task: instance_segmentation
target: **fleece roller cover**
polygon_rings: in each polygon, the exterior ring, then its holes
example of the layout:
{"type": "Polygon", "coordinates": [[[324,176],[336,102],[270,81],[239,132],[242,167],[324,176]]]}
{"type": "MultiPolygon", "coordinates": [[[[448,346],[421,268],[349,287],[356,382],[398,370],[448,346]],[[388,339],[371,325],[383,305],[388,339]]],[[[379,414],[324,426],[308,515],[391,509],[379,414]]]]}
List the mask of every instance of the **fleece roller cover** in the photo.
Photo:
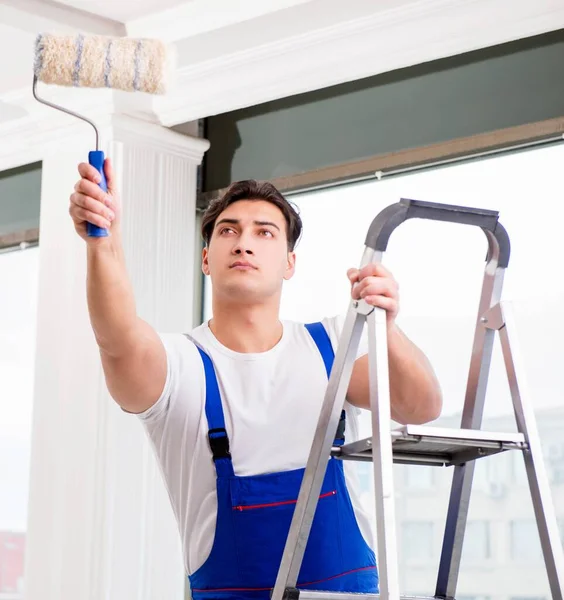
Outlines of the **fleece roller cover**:
{"type": "Polygon", "coordinates": [[[41,34],[36,37],[35,60],[34,68],[37,79],[45,83],[71,87],[110,88],[133,92],[139,91],[151,94],[162,94],[166,92],[172,67],[171,53],[162,41],[151,39],[122,38],[93,35],[55,35],[41,34]]]}
{"type": "MultiPolygon", "coordinates": [[[[164,94],[167,90],[167,85],[174,68],[174,60],[170,49],[160,40],[111,37],[94,35],[59,35],[39,34],[35,42],[34,73],[34,94],[38,101],[88,121],[95,128],[98,142],[98,131],[93,123],[87,119],[62,107],[43,100],[36,94],[36,82],[71,87],[100,88],[108,88],[133,92],[144,92],[150,94],[164,94]]],[[[104,152],[98,149],[98,143],[95,151],[91,151],[88,157],[89,163],[97,169],[102,179],[100,187],[107,192],[104,174],[104,152]]],[[[91,237],[104,237],[109,235],[109,231],[91,223],[87,223],[87,234],[91,237]]]]}

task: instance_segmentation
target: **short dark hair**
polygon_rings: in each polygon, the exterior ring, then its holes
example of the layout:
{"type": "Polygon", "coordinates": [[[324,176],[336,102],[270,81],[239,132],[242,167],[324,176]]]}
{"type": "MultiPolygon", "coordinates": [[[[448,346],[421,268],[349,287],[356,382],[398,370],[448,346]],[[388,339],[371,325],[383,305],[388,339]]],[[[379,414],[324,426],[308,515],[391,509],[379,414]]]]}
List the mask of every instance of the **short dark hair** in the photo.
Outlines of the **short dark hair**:
{"type": "Polygon", "coordinates": [[[212,201],[207,208],[202,218],[201,229],[202,236],[206,244],[209,245],[217,218],[229,205],[241,200],[262,200],[272,203],[280,209],[286,221],[287,239],[289,251],[293,251],[302,231],[302,221],[294,205],[287,201],[274,185],[268,182],[258,182],[254,180],[244,180],[232,183],[222,196],[212,201]]]}

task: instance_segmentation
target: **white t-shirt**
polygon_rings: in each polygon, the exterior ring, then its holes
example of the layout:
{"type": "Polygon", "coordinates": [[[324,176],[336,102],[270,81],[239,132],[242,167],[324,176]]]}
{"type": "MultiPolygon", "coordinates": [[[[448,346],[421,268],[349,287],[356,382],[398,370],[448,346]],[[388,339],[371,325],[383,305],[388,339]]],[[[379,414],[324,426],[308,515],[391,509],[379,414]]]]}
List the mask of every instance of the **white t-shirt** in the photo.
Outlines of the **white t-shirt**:
{"type": "MultiPolygon", "coordinates": [[[[188,334],[208,353],[214,363],[220,390],[235,475],[242,476],[278,472],[305,467],[316,428],[327,385],[327,376],[322,357],[304,324],[283,320],[283,335],[278,344],[269,351],[261,353],[237,353],[223,346],[215,337],[206,322],[188,334]]],[[[216,474],[207,437],[208,425],[205,413],[205,380],[202,359],[193,341],[183,334],[161,334],[168,360],[166,384],[160,399],[149,409],[139,415],[153,446],[164,477],[181,536],[186,572],[190,575],[204,563],[211,551],[217,514],[216,474]]],[[[369,519],[361,507],[353,464],[345,461],[345,472],[347,484],[359,526],[368,544],[373,546],[369,519]]],[[[346,403],[346,442],[358,440],[358,417],[360,410],[346,403]]],[[[343,322],[342,318],[335,317],[322,320],[336,352],[343,322]]],[[[367,352],[364,338],[357,353],[357,358],[367,352]]]]}

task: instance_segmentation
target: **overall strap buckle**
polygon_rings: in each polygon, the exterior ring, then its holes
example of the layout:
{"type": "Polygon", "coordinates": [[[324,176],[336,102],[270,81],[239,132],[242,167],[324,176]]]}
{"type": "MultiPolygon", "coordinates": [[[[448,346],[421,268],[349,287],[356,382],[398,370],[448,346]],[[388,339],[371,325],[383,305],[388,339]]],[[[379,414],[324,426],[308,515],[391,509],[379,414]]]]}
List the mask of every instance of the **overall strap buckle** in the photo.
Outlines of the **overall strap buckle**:
{"type": "Polygon", "coordinates": [[[345,410],[342,410],[337,430],[335,437],[334,445],[339,446],[344,445],[345,440],[346,418],[346,414],[345,410]]]}
{"type": "Polygon", "coordinates": [[[228,436],[225,428],[216,428],[208,430],[208,438],[214,461],[223,458],[231,458],[229,442],[228,436]]]}

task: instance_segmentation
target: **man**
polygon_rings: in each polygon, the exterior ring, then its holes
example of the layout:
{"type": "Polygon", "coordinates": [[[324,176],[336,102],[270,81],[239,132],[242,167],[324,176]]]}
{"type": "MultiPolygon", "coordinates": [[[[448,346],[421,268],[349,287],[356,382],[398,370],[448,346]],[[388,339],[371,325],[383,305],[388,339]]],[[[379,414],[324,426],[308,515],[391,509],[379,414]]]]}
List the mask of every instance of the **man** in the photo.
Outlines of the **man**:
{"type": "MultiPolygon", "coordinates": [[[[206,245],[202,257],[202,270],[211,278],[213,318],[187,334],[159,334],[137,316],[134,298],[124,263],[119,224],[119,201],[110,161],[105,162],[108,193],[100,191],[98,173],[86,163],[79,166],[80,179],[71,198],[70,212],[79,235],[86,241],[88,269],[88,306],[110,394],[123,410],[137,414],[146,429],[162,469],[180,531],[193,597],[197,599],[268,599],[273,587],[340,335],[341,320],[326,317],[321,323],[305,325],[278,319],[283,282],[291,278],[296,266],[295,245],[301,233],[300,216],[273,186],[249,181],[234,183],[225,194],[208,208],[201,226],[206,245]],[[111,230],[108,238],[89,238],[86,234],[86,221],[111,230]]],[[[378,576],[368,522],[361,510],[350,469],[342,461],[330,458],[298,582],[298,588],[356,592],[377,592],[378,576]]],[[[379,264],[348,271],[352,297],[387,310],[392,418],[399,423],[425,423],[438,417],[441,409],[441,392],[427,359],[406,337],[395,323],[398,307],[398,287],[391,274],[379,264]]],[[[359,409],[369,409],[368,361],[364,347],[355,362],[344,412],[345,437],[355,440],[359,409]]]]}

